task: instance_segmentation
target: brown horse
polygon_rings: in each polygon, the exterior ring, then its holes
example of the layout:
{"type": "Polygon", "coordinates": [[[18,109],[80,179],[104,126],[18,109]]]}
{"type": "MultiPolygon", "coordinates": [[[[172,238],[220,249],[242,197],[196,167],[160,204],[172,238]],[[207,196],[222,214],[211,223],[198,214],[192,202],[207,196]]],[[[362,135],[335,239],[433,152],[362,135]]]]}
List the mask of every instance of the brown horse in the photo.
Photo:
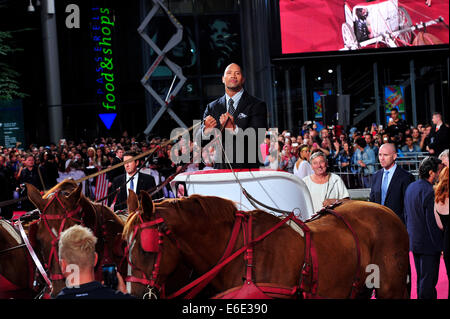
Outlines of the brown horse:
{"type": "MultiPolygon", "coordinates": [[[[343,221],[329,213],[308,223],[316,250],[318,272],[316,297],[327,298],[348,298],[352,289],[355,273],[359,276],[361,285],[357,286],[357,298],[369,298],[374,288],[377,298],[409,298],[409,287],[407,283],[409,271],[408,246],[409,239],[405,227],[398,217],[388,208],[377,204],[359,201],[347,201],[335,208],[335,212],[344,218],[359,239],[360,261],[358,265],[355,237],[343,221]]],[[[198,274],[205,274],[217,264],[226,249],[236,218],[237,209],[231,201],[216,197],[195,195],[185,198],[154,203],[146,192],[141,192],[141,210],[129,216],[123,233],[128,242],[128,252],[133,265],[132,277],[137,278],[153,278],[156,288],[161,287],[179,263],[187,263],[195,269],[198,274]],[[156,232],[160,237],[158,249],[158,240],[147,242],[156,232]],[[160,266],[156,270],[154,265],[160,266]]],[[[299,285],[300,274],[305,257],[305,238],[300,235],[287,225],[283,225],[253,246],[253,282],[278,287],[295,287],[299,285]]],[[[242,255],[230,262],[218,271],[211,283],[217,292],[227,291],[242,286],[246,268],[246,264],[242,255]]],[[[261,235],[278,223],[280,219],[266,212],[255,210],[244,214],[253,218],[253,239],[261,235]]],[[[147,288],[136,280],[132,283],[131,292],[138,296],[147,292],[147,288]]],[[[244,245],[243,232],[240,232],[232,252],[236,251],[244,245]]]]}
{"type": "Polygon", "coordinates": [[[29,230],[30,240],[34,242],[37,247],[36,251],[40,253],[43,261],[48,269],[52,283],[52,296],[56,296],[65,285],[65,281],[62,275],[58,260],[58,240],[61,232],[76,224],[81,224],[91,229],[98,239],[96,249],[98,260],[96,267],[96,280],[102,281],[101,264],[114,263],[120,266],[119,272],[125,275],[126,261],[120,265],[123,258],[123,242],[121,237],[124,224],[123,220],[107,207],[100,204],[94,203],[82,194],[82,185],[77,185],[74,181],[65,180],[54,187],[42,196],[36,188],[30,184],[26,185],[29,200],[41,211],[41,220],[29,230]]]}
{"type": "Polygon", "coordinates": [[[0,299],[13,298],[32,298],[36,295],[36,291],[33,290],[34,266],[28,254],[27,250],[18,234],[16,236],[10,233],[14,231],[7,221],[0,220],[0,299]]]}

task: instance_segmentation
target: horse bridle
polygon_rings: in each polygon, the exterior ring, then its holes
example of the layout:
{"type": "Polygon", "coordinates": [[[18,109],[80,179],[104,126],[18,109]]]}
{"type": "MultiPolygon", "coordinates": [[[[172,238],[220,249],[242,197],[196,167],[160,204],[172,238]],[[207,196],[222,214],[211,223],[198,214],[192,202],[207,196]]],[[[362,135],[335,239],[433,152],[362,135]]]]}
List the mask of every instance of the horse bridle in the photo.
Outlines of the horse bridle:
{"type": "MultiPolygon", "coordinates": [[[[52,262],[53,257],[58,264],[59,260],[58,253],[58,242],[61,234],[64,229],[65,223],[69,219],[82,225],[84,225],[83,219],[84,213],[82,214],[81,219],[72,218],[82,212],[82,208],[79,203],[76,208],[70,211],[64,205],[59,197],[59,190],[52,197],[45,206],[42,212],[41,218],[44,222],[44,224],[50,234],[52,238],[51,246],[52,245],[48,260],[48,263],[44,265],[49,273],[52,262]],[[64,214],[55,214],[49,215],[45,213],[49,207],[55,200],[60,204],[64,211],[64,214]],[[57,234],[55,235],[47,222],[51,220],[62,220],[62,221],[57,234]]],[[[58,274],[54,274],[50,273],[50,279],[53,280],[65,280],[65,279],[62,273],[58,274]]]]}
{"type": "MultiPolygon", "coordinates": [[[[126,282],[138,283],[145,286],[149,290],[143,295],[143,299],[158,299],[158,295],[164,298],[165,296],[165,285],[158,283],[161,259],[162,257],[162,247],[164,234],[179,247],[178,242],[173,236],[173,234],[167,226],[163,218],[159,217],[153,220],[146,222],[143,220],[140,212],[136,211],[135,213],[140,220],[140,223],[135,226],[133,232],[128,241],[124,255],[132,269],[137,270],[142,273],[142,277],[136,277],[131,274],[125,278],[126,282]],[[156,253],[156,256],[151,276],[147,278],[146,273],[131,261],[131,251],[136,242],[136,237],[138,233],[142,235],[145,230],[150,233],[148,240],[153,247],[143,251],[150,253],[156,253]],[[154,226],[157,226],[155,230],[154,226]]],[[[141,246],[143,241],[141,236],[141,246]]]]}

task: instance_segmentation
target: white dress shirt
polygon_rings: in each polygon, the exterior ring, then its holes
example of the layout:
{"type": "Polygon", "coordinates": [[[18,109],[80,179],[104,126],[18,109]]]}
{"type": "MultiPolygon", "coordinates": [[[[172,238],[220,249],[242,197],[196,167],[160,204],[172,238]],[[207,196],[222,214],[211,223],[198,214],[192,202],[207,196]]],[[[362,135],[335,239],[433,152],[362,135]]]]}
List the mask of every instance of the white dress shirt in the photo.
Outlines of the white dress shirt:
{"type": "Polygon", "coordinates": [[[383,180],[385,177],[385,172],[388,171],[389,171],[388,177],[387,188],[388,189],[393,176],[397,167],[397,165],[395,162],[394,166],[387,170],[383,168],[383,172],[382,183],[381,185],[383,185],[383,180]]]}
{"type": "Polygon", "coordinates": [[[127,193],[127,197],[129,194],[129,189],[131,189],[136,193],[137,186],[139,175],[140,174],[135,174],[133,180],[133,188],[131,188],[131,179],[130,181],[131,176],[126,173],[126,177],[127,185],[126,183],[127,193]]]}

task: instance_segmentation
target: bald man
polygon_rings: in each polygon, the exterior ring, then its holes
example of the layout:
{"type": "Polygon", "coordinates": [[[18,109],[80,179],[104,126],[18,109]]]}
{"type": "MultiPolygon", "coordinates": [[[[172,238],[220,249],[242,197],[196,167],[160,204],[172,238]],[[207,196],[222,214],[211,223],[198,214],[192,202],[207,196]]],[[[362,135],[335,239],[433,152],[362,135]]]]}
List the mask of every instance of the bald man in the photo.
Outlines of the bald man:
{"type": "MultiPolygon", "coordinates": [[[[264,132],[267,126],[267,110],[266,103],[250,95],[243,87],[245,80],[241,67],[237,64],[233,63],[226,68],[222,77],[222,82],[224,85],[225,95],[208,104],[204,112],[202,130],[202,136],[208,135],[214,128],[219,129],[225,127],[223,134],[233,134],[233,157],[229,156],[228,158],[233,168],[257,168],[264,165],[259,160],[258,154],[259,150],[257,139],[258,128],[262,128],[264,132]],[[244,138],[244,145],[237,145],[238,137],[242,137],[243,133],[241,133],[249,128],[253,129],[256,139],[255,143],[244,138]],[[243,161],[239,160],[238,155],[243,161]]],[[[215,168],[229,168],[222,158],[215,163],[215,168]]],[[[228,155],[229,150],[226,149],[228,155]]]]}
{"type": "Polygon", "coordinates": [[[409,184],[415,181],[415,179],[413,175],[396,164],[397,152],[394,144],[387,143],[382,145],[379,150],[378,158],[382,168],[373,175],[371,187],[370,201],[386,206],[394,211],[405,224],[404,213],[404,198],[406,190],[409,184]]]}

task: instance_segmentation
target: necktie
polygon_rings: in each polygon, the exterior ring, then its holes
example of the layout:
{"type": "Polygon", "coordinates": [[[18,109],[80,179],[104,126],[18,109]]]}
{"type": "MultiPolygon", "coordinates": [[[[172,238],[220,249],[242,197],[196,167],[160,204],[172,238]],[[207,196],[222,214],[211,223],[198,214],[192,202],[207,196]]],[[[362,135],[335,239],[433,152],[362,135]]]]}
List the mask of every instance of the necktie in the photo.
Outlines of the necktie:
{"type": "Polygon", "coordinates": [[[134,177],[135,176],[131,177],[130,184],[130,190],[131,188],[134,192],[135,191],[134,188],[134,177]]]}
{"type": "Polygon", "coordinates": [[[234,104],[234,103],[233,99],[230,98],[228,104],[229,108],[228,106],[228,111],[232,116],[235,111],[234,104]]]}
{"type": "Polygon", "coordinates": [[[382,193],[381,204],[384,205],[387,193],[388,185],[388,177],[389,171],[385,171],[382,183],[382,185],[381,189],[382,193]]]}

